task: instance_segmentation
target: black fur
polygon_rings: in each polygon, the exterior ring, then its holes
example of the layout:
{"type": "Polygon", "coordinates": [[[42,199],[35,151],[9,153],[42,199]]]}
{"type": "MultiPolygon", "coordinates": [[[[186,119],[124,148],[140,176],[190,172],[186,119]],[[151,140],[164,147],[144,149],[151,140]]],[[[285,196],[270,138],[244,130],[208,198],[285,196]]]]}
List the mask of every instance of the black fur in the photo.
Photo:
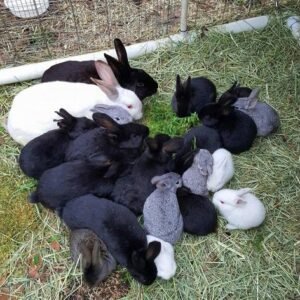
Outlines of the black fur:
{"type": "Polygon", "coordinates": [[[204,105],[215,102],[216,98],[216,88],[214,84],[208,79],[204,77],[200,77],[192,78],[189,76],[187,80],[182,84],[179,75],[177,75],[176,82],[176,90],[172,98],[171,104],[174,111],[178,117],[185,117],[189,116],[194,112],[199,112],[204,105]]]}
{"type": "Polygon", "coordinates": [[[63,162],[65,158],[65,152],[70,142],[81,134],[97,127],[96,123],[84,117],[80,118],[76,118],[72,116],[66,111],[63,109],[56,113],[64,119],[62,119],[57,121],[60,128],[48,132],[39,136],[32,140],[22,148],[19,158],[19,164],[21,169],[27,176],[39,179],[43,172],[46,170],[56,166],[63,162]]]}
{"type": "Polygon", "coordinates": [[[253,89],[246,87],[240,87],[236,80],[231,87],[220,96],[219,101],[223,102],[224,101],[229,98],[234,97],[238,98],[243,97],[248,97],[253,89]]]}
{"type": "Polygon", "coordinates": [[[66,161],[91,158],[96,154],[100,155],[104,154],[115,160],[129,161],[133,160],[139,156],[143,150],[144,140],[149,135],[149,130],[147,126],[135,123],[131,123],[120,125],[107,115],[100,113],[94,113],[93,118],[98,126],[102,128],[96,128],[86,133],[81,135],[76,139],[70,143],[66,151],[65,158],[66,161]]]}
{"type": "Polygon", "coordinates": [[[139,216],[142,212],[144,203],[146,199],[154,190],[155,186],[151,184],[151,180],[154,176],[163,174],[172,171],[172,155],[178,151],[183,146],[183,140],[180,138],[171,138],[167,135],[160,134],[153,138],[148,138],[146,141],[146,149],[139,159],[136,162],[132,169],[130,174],[119,178],[116,182],[111,196],[112,200],[125,206],[139,216]]]}
{"type": "Polygon", "coordinates": [[[217,226],[217,213],[215,208],[212,202],[206,197],[205,197],[191,193],[187,188],[183,187],[177,190],[177,197],[180,209],[183,219],[184,227],[184,231],[191,234],[203,236],[211,233],[216,232],[217,226]]]}
{"type": "Polygon", "coordinates": [[[234,109],[232,105],[237,99],[237,97],[232,96],[230,97],[224,97],[215,104],[209,104],[203,107],[198,114],[199,118],[205,126],[211,127],[215,129],[219,132],[223,146],[227,150],[234,154],[238,154],[242,152],[246,151],[250,149],[257,134],[257,128],[253,120],[249,116],[244,113],[234,109]]]}
{"type": "Polygon", "coordinates": [[[71,230],[85,228],[89,229],[96,233],[101,240],[105,243],[109,251],[121,266],[125,266],[133,277],[142,284],[149,285],[156,279],[157,273],[157,269],[155,265],[154,260],[160,251],[160,242],[153,242],[147,245],[146,233],[137,221],[136,216],[125,207],[117,204],[105,199],[98,198],[92,195],[86,195],[75,199],[67,203],[60,214],[64,221],[71,230]]]}
{"type": "MultiPolygon", "coordinates": [[[[132,90],[141,100],[156,93],[158,88],[157,82],[147,73],[144,70],[130,67],[127,55],[126,50],[121,40],[116,38],[114,41],[115,49],[119,60],[117,60],[109,55],[105,54],[105,57],[109,65],[112,69],[120,85],[124,88],[132,90]]],[[[98,79],[100,79],[95,67],[95,61],[91,60],[92,61],[69,61],[57,64],[45,71],[42,78],[42,82],[55,81],[81,82],[85,83],[92,84],[91,77],[98,79]]]]}

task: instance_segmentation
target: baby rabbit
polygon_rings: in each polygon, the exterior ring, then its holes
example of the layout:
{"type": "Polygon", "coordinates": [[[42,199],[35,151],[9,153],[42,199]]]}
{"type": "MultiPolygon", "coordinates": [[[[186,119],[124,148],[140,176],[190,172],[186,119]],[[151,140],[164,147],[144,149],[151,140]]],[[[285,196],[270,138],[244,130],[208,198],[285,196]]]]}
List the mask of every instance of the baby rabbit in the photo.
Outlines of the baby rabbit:
{"type": "Polygon", "coordinates": [[[113,272],[116,267],[116,261],[107,249],[106,245],[104,243],[93,231],[86,229],[78,229],[70,232],[70,245],[71,257],[76,264],[81,254],[81,258],[84,280],[91,286],[95,286],[105,279],[113,272]]]}
{"type": "Polygon", "coordinates": [[[100,128],[96,128],[81,135],[70,143],[66,149],[65,158],[66,161],[91,158],[96,154],[100,155],[103,154],[108,156],[113,159],[117,160],[130,161],[138,157],[143,152],[144,139],[149,135],[149,130],[147,126],[136,123],[130,123],[121,125],[114,121],[112,118],[105,114],[99,113],[94,113],[93,118],[95,122],[100,128]]]}
{"type": "Polygon", "coordinates": [[[172,108],[178,117],[185,117],[189,116],[194,112],[199,112],[203,106],[210,103],[215,102],[216,98],[216,88],[214,84],[208,79],[204,77],[200,77],[192,78],[189,76],[187,80],[183,83],[181,83],[180,75],[177,75],[176,80],[176,90],[172,98],[171,103],[172,108]]]}
{"type": "Polygon", "coordinates": [[[34,138],[50,130],[57,128],[56,123],[52,121],[55,117],[55,111],[62,107],[76,117],[86,117],[91,118],[92,113],[90,110],[97,104],[119,105],[128,111],[134,119],[140,119],[142,116],[142,104],[138,97],[131,91],[120,87],[112,71],[108,65],[101,61],[95,61],[95,67],[101,76],[102,80],[93,79],[98,86],[81,83],[62,82],[58,81],[54,82],[40,83],[27,88],[16,95],[13,101],[8,115],[7,128],[8,132],[15,141],[24,145],[34,138]]]}
{"type": "Polygon", "coordinates": [[[40,178],[35,192],[31,193],[30,200],[31,203],[40,203],[47,208],[54,210],[64,206],[66,202],[76,197],[91,193],[101,197],[105,197],[109,196],[113,189],[114,183],[117,176],[118,169],[115,165],[116,163],[111,161],[104,156],[97,156],[88,160],[77,160],[61,164],[44,172],[40,178]]]}
{"type": "Polygon", "coordinates": [[[193,163],[190,168],[185,171],[182,176],[183,185],[191,190],[192,193],[203,196],[208,196],[207,181],[208,176],[212,174],[213,166],[213,160],[212,156],[209,151],[204,149],[200,149],[194,157],[193,163]]]}
{"type": "MultiPolygon", "coordinates": [[[[126,49],[120,39],[116,38],[114,42],[115,49],[117,54],[118,60],[109,55],[105,54],[104,55],[115,76],[122,87],[133,91],[141,100],[156,93],[158,86],[157,82],[147,73],[143,69],[133,68],[129,65],[126,49]]],[[[92,77],[98,79],[99,77],[103,79],[97,71],[95,67],[95,61],[69,61],[60,63],[53,66],[46,70],[42,78],[42,82],[55,81],[59,80],[60,81],[79,82],[91,84],[94,83],[90,78],[92,77]]]]}
{"type": "Polygon", "coordinates": [[[157,268],[157,276],[163,279],[168,280],[175,275],[177,266],[175,261],[174,254],[174,249],[172,245],[156,237],[149,235],[147,235],[147,240],[148,244],[152,242],[152,241],[156,241],[160,242],[161,246],[161,248],[160,252],[156,258],[155,258],[154,262],[157,268]]]}
{"type": "Polygon", "coordinates": [[[144,204],[147,197],[153,192],[155,188],[151,183],[151,179],[155,176],[164,174],[171,171],[172,167],[172,156],[182,148],[183,142],[182,138],[175,137],[171,139],[169,135],[159,134],[152,138],[148,138],[145,140],[146,144],[146,148],[141,156],[137,160],[134,165],[129,174],[119,177],[115,184],[111,197],[116,202],[126,206],[137,215],[142,213],[144,204]]]}
{"type": "Polygon", "coordinates": [[[266,103],[260,102],[258,100],[259,89],[253,89],[248,97],[241,97],[234,103],[234,107],[239,110],[245,113],[252,118],[256,125],[257,129],[257,136],[267,136],[274,132],[278,129],[280,125],[280,121],[278,113],[271,106],[266,103]]]}
{"type": "Polygon", "coordinates": [[[96,123],[93,121],[84,117],[80,118],[76,118],[71,115],[64,109],[61,109],[56,113],[63,118],[57,121],[58,129],[51,130],[37,137],[32,140],[22,148],[19,158],[19,165],[22,170],[27,176],[39,179],[43,172],[62,163],[65,158],[65,152],[69,143],[80,135],[88,131],[97,127],[96,123]]]}
{"type": "Polygon", "coordinates": [[[93,112],[98,112],[103,113],[107,115],[113,119],[116,122],[121,125],[129,123],[133,121],[133,119],[129,112],[120,106],[114,105],[115,106],[103,104],[97,104],[99,105],[94,105],[96,106],[90,110],[93,112]]]}
{"type": "Polygon", "coordinates": [[[242,152],[250,149],[255,138],[257,134],[257,130],[256,126],[254,122],[249,116],[242,112],[234,109],[234,107],[232,106],[237,99],[237,97],[231,95],[227,96],[223,94],[221,98],[217,103],[205,105],[198,114],[199,119],[202,120],[203,125],[216,129],[219,132],[223,146],[227,150],[234,154],[238,154],[242,152]]]}
{"type": "Polygon", "coordinates": [[[193,235],[204,236],[216,232],[217,228],[217,213],[215,208],[212,202],[206,197],[205,197],[191,193],[189,189],[185,187],[182,187],[177,190],[177,193],[176,193],[181,214],[183,219],[184,231],[193,235]]]}
{"type": "Polygon", "coordinates": [[[152,178],[151,183],[156,185],[156,190],[149,195],[146,200],[143,208],[144,226],[148,233],[169,243],[174,244],[180,239],[183,231],[183,220],[179,208],[176,193],[177,188],[182,187],[182,181],[180,175],[171,172],[160,176],[156,176],[152,178]]]}
{"type": "Polygon", "coordinates": [[[221,190],[215,193],[212,200],[214,204],[222,216],[226,219],[228,223],[225,227],[230,230],[237,229],[249,229],[261,225],[265,218],[266,211],[264,206],[260,200],[255,197],[251,192],[250,194],[251,189],[247,188],[243,188],[238,190],[226,189],[221,190]]]}
{"type": "Polygon", "coordinates": [[[63,209],[58,212],[68,227],[72,230],[83,228],[91,230],[104,242],[108,250],[120,265],[126,267],[133,278],[143,284],[148,285],[152,284],[156,278],[157,274],[157,269],[154,261],[160,252],[161,248],[161,244],[156,241],[151,242],[147,245],[146,233],[137,220],[136,216],[125,207],[103,198],[98,198],[90,194],[70,200],[63,209]]]}
{"type": "Polygon", "coordinates": [[[212,174],[209,175],[207,181],[207,187],[209,191],[214,192],[215,192],[220,189],[233,177],[234,173],[234,166],[232,156],[230,152],[225,149],[222,149],[222,148],[215,151],[212,156],[213,158],[213,169],[212,174]]]}

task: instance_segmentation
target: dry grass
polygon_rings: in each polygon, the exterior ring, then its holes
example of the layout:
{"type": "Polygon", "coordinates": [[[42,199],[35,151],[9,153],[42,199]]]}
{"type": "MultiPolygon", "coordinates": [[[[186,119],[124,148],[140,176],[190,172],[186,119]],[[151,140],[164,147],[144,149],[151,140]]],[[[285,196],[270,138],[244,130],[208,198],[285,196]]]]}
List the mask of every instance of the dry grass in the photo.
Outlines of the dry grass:
{"type": "MultiPolygon", "coordinates": [[[[117,280],[96,293],[104,293],[116,287],[112,292],[111,299],[127,294],[124,299],[286,299],[295,300],[300,298],[299,283],[300,256],[299,226],[300,122],[299,118],[300,108],[300,56],[299,47],[280,19],[276,18],[264,31],[233,35],[211,34],[188,45],[182,44],[169,50],[161,50],[131,63],[145,69],[159,81],[160,92],[146,102],[144,122],[151,128],[151,133],[164,132],[171,134],[180,134],[197,122],[196,116],[186,119],[177,119],[171,111],[169,103],[175,84],[175,76],[178,72],[182,77],[202,75],[207,76],[215,82],[220,92],[224,90],[236,79],[246,86],[261,87],[261,98],[279,111],[282,125],[279,132],[267,138],[258,138],[251,150],[234,157],[236,168],[235,176],[228,186],[232,188],[251,187],[267,207],[267,219],[261,227],[254,230],[226,232],[221,217],[218,233],[200,238],[185,234],[176,246],[177,274],[171,281],[157,280],[151,287],[145,287],[132,280],[124,269],[118,271],[117,280]]],[[[28,205],[26,199],[35,184],[20,173],[16,161],[19,149],[1,128],[0,205],[1,251],[2,273],[0,280],[0,292],[27,299],[66,299],[93,299],[84,292],[79,271],[71,262],[68,251],[67,231],[58,219],[44,209],[28,205]]],[[[0,88],[0,106],[4,113],[8,110],[13,94],[26,86],[23,84],[8,86],[0,88]]]]}

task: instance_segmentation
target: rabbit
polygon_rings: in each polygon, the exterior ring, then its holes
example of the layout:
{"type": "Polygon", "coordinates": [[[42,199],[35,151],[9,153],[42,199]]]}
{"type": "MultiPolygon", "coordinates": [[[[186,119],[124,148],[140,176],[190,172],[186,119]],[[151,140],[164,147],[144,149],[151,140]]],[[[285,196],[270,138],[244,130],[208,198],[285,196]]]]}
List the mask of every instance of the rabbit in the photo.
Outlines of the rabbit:
{"type": "Polygon", "coordinates": [[[172,156],[183,146],[183,139],[178,137],[170,138],[170,136],[163,134],[159,134],[152,138],[148,138],[145,140],[146,144],[146,148],[141,156],[137,159],[129,173],[124,176],[120,176],[115,183],[113,191],[111,195],[112,200],[123,205],[124,205],[137,215],[141,214],[143,210],[143,207],[147,197],[153,192],[155,188],[151,183],[152,177],[172,171],[172,156]]]}
{"type": "Polygon", "coordinates": [[[181,175],[172,172],[162,175],[153,177],[150,182],[157,187],[147,198],[143,207],[144,227],[149,234],[159,238],[171,244],[175,244],[181,237],[183,230],[183,222],[178,203],[176,195],[176,189],[182,186],[181,175]]]}
{"type": "Polygon", "coordinates": [[[160,242],[154,241],[147,244],[146,232],[139,224],[135,215],[128,209],[122,205],[117,204],[109,200],[88,194],[71,200],[63,208],[58,211],[59,215],[71,230],[85,228],[93,231],[105,244],[108,250],[120,265],[126,267],[134,279],[145,285],[149,285],[153,283],[157,276],[157,269],[154,261],[161,251],[161,246],[160,242]]]}
{"type": "Polygon", "coordinates": [[[112,118],[105,114],[99,113],[94,113],[92,117],[99,127],[89,131],[81,135],[70,143],[67,148],[65,154],[65,161],[68,161],[88,158],[97,154],[104,154],[114,159],[126,161],[130,161],[140,156],[143,150],[144,140],[149,135],[149,128],[145,125],[134,123],[130,123],[121,125],[114,121],[112,118]]]}
{"type": "Polygon", "coordinates": [[[133,122],[133,119],[129,112],[120,106],[114,105],[115,106],[103,104],[97,104],[99,105],[94,105],[96,106],[90,110],[93,112],[98,112],[106,114],[111,117],[114,121],[121,125],[133,122]]]}
{"type": "Polygon", "coordinates": [[[47,208],[53,210],[58,209],[71,199],[90,193],[96,194],[101,197],[106,197],[111,193],[118,170],[114,163],[104,156],[98,156],[88,160],[77,160],[61,164],[44,172],[40,178],[36,190],[31,195],[29,199],[30,203],[40,203],[47,208]]]}
{"type": "MultiPolygon", "coordinates": [[[[124,88],[133,91],[137,96],[141,100],[156,93],[158,88],[157,82],[147,73],[143,69],[133,68],[129,65],[126,49],[120,39],[116,38],[114,41],[115,49],[117,54],[118,60],[105,53],[105,57],[120,85],[124,88]]],[[[92,77],[97,79],[102,78],[95,68],[95,62],[91,60],[92,61],[68,61],[54,65],[44,72],[41,82],[55,81],[60,80],[58,81],[80,82],[90,84],[94,83],[90,78],[92,77]]]]}
{"type": "Polygon", "coordinates": [[[148,244],[152,242],[152,241],[156,241],[160,242],[161,246],[161,248],[160,252],[156,258],[155,258],[154,262],[157,268],[157,276],[163,279],[168,280],[174,276],[176,272],[176,268],[177,268],[174,256],[174,249],[172,245],[171,244],[151,235],[147,235],[147,240],[148,244]]]}
{"type": "Polygon", "coordinates": [[[219,132],[223,146],[227,150],[234,154],[238,154],[242,152],[250,149],[257,134],[257,128],[253,120],[249,116],[242,112],[234,109],[234,107],[232,106],[237,99],[237,97],[228,95],[228,97],[224,97],[216,103],[204,106],[198,114],[199,119],[202,120],[203,125],[216,129],[219,132]]]}
{"type": "Polygon", "coordinates": [[[194,194],[186,187],[182,187],[177,190],[177,193],[176,193],[180,210],[183,220],[184,232],[195,235],[200,236],[204,236],[216,232],[217,228],[217,212],[212,202],[206,197],[194,194]]]}
{"type": "Polygon", "coordinates": [[[103,241],[92,231],[87,229],[78,229],[70,232],[70,248],[72,260],[76,263],[80,257],[82,263],[83,273],[84,280],[91,286],[95,286],[106,279],[116,268],[116,261],[107,248],[103,241]]]}
{"type": "Polygon", "coordinates": [[[191,190],[192,193],[203,196],[208,196],[207,181],[208,176],[212,174],[213,166],[213,158],[209,151],[205,149],[200,149],[194,157],[193,163],[190,168],[185,171],[182,176],[183,185],[191,190]]]}
{"type": "Polygon", "coordinates": [[[280,121],[279,116],[275,109],[266,103],[260,102],[258,100],[259,89],[257,88],[252,90],[249,96],[245,97],[239,97],[237,101],[234,103],[234,107],[239,110],[243,112],[252,118],[256,125],[257,129],[257,136],[261,136],[265,137],[273,133],[278,129],[280,125],[280,121]]]}
{"type": "Polygon", "coordinates": [[[68,145],[71,141],[87,131],[96,128],[97,126],[95,122],[84,117],[80,118],[76,118],[71,115],[64,109],[60,109],[57,113],[63,119],[57,120],[57,122],[59,129],[51,130],[35,138],[25,145],[21,150],[18,162],[21,169],[27,176],[39,179],[43,172],[62,163],[65,158],[65,152],[68,145]]]}
{"type": "Polygon", "coordinates": [[[213,160],[213,168],[212,173],[208,176],[207,181],[207,189],[212,192],[215,192],[222,188],[233,176],[234,174],[234,165],[231,153],[225,149],[222,148],[217,150],[212,154],[213,160]]]}
{"type": "Polygon", "coordinates": [[[251,193],[251,189],[247,188],[243,188],[238,190],[226,189],[221,190],[215,193],[212,200],[214,205],[218,210],[221,215],[225,218],[228,223],[225,227],[230,230],[237,229],[249,229],[255,227],[257,227],[262,224],[265,218],[266,211],[264,206],[262,202],[251,193]]]}
{"type": "Polygon", "coordinates": [[[61,82],[57,81],[53,82],[40,83],[27,88],[16,95],[13,101],[8,116],[7,128],[9,133],[14,140],[22,145],[24,145],[34,138],[50,130],[58,128],[56,124],[53,120],[55,117],[55,111],[62,107],[75,117],[86,117],[91,118],[92,114],[90,110],[97,104],[101,104],[118,105],[129,111],[134,120],[142,118],[142,104],[138,97],[131,91],[120,87],[112,71],[108,65],[101,61],[96,61],[95,65],[103,81],[92,79],[96,82],[97,86],[81,83],[61,82]]]}
{"type": "Polygon", "coordinates": [[[204,77],[200,77],[192,78],[189,76],[187,80],[183,83],[182,83],[179,75],[177,75],[176,80],[176,90],[172,98],[171,102],[172,110],[176,113],[177,117],[185,117],[190,116],[194,112],[199,112],[204,105],[215,102],[216,98],[216,88],[214,84],[208,79],[204,77]]]}

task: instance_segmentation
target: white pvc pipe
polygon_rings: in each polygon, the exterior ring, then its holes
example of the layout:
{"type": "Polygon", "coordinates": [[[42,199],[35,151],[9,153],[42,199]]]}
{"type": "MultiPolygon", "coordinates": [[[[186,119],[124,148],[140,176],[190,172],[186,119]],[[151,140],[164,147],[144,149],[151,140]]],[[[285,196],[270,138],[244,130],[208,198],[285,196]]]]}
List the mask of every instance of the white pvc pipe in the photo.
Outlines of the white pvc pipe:
{"type": "Polygon", "coordinates": [[[297,39],[300,44],[300,16],[292,16],[287,19],[287,25],[290,30],[291,30],[292,34],[293,35],[295,39],[297,39]]]}
{"type": "MultiPolygon", "coordinates": [[[[58,63],[70,60],[79,60],[77,61],[104,59],[104,52],[112,56],[116,57],[114,49],[101,51],[77,56],[58,59],[39,63],[35,63],[11,68],[7,68],[0,70],[0,85],[35,79],[40,78],[47,69],[53,65],[58,63]]],[[[190,42],[197,37],[197,32],[187,32],[184,36],[181,33],[170,36],[166,38],[153,41],[149,41],[132,45],[126,47],[127,54],[129,59],[146,54],[154,51],[160,47],[170,46],[172,43],[176,43],[184,40],[190,42]]],[[[238,33],[238,32],[264,28],[268,22],[268,16],[262,16],[260,17],[252,18],[240,21],[230,23],[213,27],[212,29],[221,32],[233,32],[238,33]]]]}
{"type": "Polygon", "coordinates": [[[181,0],[181,16],[180,27],[180,31],[184,33],[187,32],[187,21],[188,5],[188,0],[181,0]]]}

